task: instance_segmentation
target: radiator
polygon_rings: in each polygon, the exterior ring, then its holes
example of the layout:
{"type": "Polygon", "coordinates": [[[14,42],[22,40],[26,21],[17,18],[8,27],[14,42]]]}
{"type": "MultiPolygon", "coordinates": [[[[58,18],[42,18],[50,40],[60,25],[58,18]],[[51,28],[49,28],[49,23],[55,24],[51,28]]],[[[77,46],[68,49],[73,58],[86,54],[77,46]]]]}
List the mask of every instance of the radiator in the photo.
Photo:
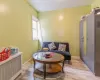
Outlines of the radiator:
{"type": "Polygon", "coordinates": [[[0,62],[0,80],[14,80],[21,72],[21,68],[22,64],[21,59],[21,53],[18,53],[12,56],[8,59],[2,62],[0,62]]]}

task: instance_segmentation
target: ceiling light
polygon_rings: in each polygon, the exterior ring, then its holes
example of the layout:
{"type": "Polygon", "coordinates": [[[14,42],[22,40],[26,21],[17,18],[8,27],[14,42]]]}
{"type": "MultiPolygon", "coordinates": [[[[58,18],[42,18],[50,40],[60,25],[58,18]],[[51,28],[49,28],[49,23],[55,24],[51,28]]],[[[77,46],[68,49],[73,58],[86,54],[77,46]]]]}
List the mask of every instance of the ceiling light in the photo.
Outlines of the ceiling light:
{"type": "Polygon", "coordinates": [[[4,12],[8,10],[8,7],[4,4],[0,4],[0,12],[4,12]]]}
{"type": "Polygon", "coordinates": [[[64,16],[62,15],[60,15],[59,18],[60,21],[64,19],[64,16]]]}

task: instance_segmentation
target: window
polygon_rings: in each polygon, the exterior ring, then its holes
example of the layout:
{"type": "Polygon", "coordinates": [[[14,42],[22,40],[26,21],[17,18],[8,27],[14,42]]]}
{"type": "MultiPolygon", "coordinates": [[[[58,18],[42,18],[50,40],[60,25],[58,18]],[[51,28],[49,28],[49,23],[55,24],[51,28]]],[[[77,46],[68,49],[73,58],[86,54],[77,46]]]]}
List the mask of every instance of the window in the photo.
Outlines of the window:
{"type": "Polygon", "coordinates": [[[37,21],[33,19],[32,20],[32,30],[33,40],[38,40],[38,21],[37,21]]]}

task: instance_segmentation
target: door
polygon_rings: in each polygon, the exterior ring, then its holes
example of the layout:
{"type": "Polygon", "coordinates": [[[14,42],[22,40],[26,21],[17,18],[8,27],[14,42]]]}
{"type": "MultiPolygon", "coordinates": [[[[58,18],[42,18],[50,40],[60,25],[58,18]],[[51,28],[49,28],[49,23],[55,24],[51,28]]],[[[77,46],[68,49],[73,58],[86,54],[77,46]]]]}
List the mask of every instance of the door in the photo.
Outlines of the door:
{"type": "Polygon", "coordinates": [[[84,57],[83,53],[84,55],[83,46],[84,39],[83,34],[83,20],[81,20],[80,23],[80,57],[83,61],[83,55],[84,57]]]}
{"type": "Polygon", "coordinates": [[[85,19],[84,19],[80,21],[80,56],[83,61],[85,57],[86,57],[87,53],[87,24],[85,19]]]}
{"type": "Polygon", "coordinates": [[[92,13],[90,14],[82,20],[81,19],[80,26],[80,53],[81,51],[80,55],[81,53],[81,58],[84,62],[89,68],[93,73],[94,71],[94,51],[95,43],[94,45],[95,41],[94,42],[95,34],[94,36],[95,32],[94,29],[95,31],[94,26],[94,13],[92,13]]]}
{"type": "Polygon", "coordinates": [[[94,13],[96,12],[91,12],[93,13],[89,14],[86,20],[87,20],[87,26],[88,30],[87,34],[88,38],[87,43],[87,53],[85,61],[87,65],[92,72],[94,72],[94,64],[95,60],[94,62],[95,57],[94,59],[95,55],[95,20],[94,13]]]}

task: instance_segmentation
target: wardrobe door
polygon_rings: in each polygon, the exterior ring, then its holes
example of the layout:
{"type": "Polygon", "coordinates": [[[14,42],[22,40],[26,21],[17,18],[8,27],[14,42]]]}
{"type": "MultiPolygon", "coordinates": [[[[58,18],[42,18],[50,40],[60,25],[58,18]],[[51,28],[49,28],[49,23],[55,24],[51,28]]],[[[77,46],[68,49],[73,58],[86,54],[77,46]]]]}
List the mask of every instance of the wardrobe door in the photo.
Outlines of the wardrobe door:
{"type": "Polygon", "coordinates": [[[83,60],[84,55],[83,44],[84,40],[83,33],[83,20],[81,20],[80,23],[80,57],[83,61],[84,59],[83,60]]]}
{"type": "Polygon", "coordinates": [[[87,29],[88,27],[87,36],[87,55],[86,60],[88,67],[92,70],[90,71],[94,72],[94,61],[95,63],[94,58],[95,54],[94,56],[95,52],[95,49],[94,51],[95,47],[95,33],[94,20],[94,12],[92,12],[92,13],[88,15],[87,20],[87,27],[88,25],[87,29]]]}
{"type": "Polygon", "coordinates": [[[96,27],[96,34],[95,37],[96,35],[95,39],[96,37],[96,42],[95,55],[95,62],[96,60],[95,65],[95,72],[96,76],[100,76],[100,14],[95,16],[96,25],[95,29],[96,27]]]}
{"type": "Polygon", "coordinates": [[[80,22],[80,56],[82,60],[86,63],[87,59],[86,61],[87,49],[87,22],[85,18],[83,18],[80,22]]]}

